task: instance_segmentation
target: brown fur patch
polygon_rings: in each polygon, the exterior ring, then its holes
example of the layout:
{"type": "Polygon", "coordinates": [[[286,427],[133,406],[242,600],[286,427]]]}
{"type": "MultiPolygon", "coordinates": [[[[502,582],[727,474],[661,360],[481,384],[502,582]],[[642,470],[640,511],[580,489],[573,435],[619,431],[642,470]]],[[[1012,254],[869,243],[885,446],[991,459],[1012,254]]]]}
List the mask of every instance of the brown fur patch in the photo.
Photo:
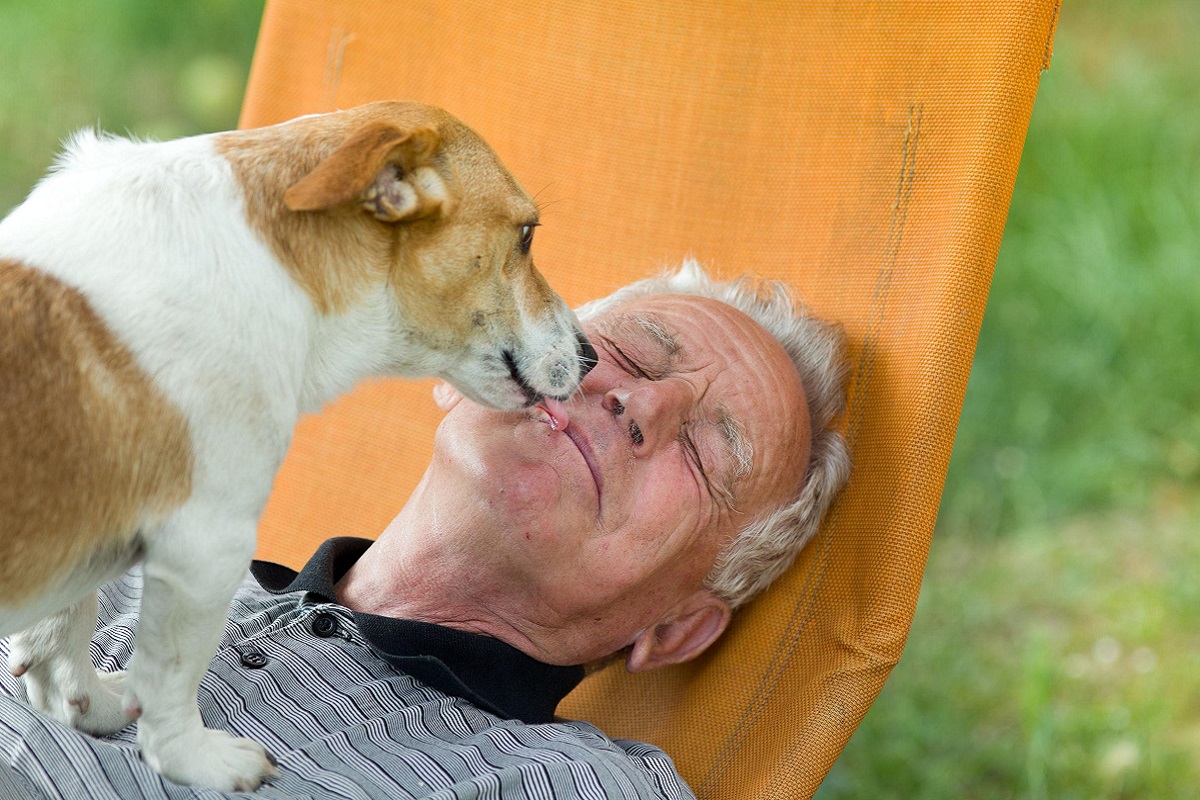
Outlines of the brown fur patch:
{"type": "Polygon", "coordinates": [[[0,258],[0,595],[5,603],[21,603],[97,555],[132,549],[139,525],[160,518],[188,498],[191,477],[191,448],[185,420],[138,366],[129,351],[116,339],[80,292],[43,272],[0,258]]]}
{"type": "Polygon", "coordinates": [[[380,278],[389,253],[389,236],[357,208],[345,207],[318,213],[298,213],[288,210],[283,202],[284,192],[304,174],[294,167],[300,162],[316,163],[318,143],[287,142],[257,130],[218,137],[218,148],[231,165],[236,179],[243,188],[249,223],[322,314],[339,313],[352,305],[365,289],[380,278]]]}
{"type": "Polygon", "coordinates": [[[469,286],[474,263],[496,261],[498,242],[505,242],[503,259],[515,244],[518,225],[537,217],[533,203],[483,140],[443,110],[415,103],[381,102],[265,128],[230,132],[217,137],[217,151],[227,160],[244,192],[249,223],[323,314],[345,311],[371,286],[407,284],[400,302],[402,309],[414,298],[436,319],[434,329],[446,330],[446,298],[440,296],[444,281],[469,286]],[[427,158],[453,196],[446,201],[447,215],[392,223],[381,222],[354,203],[316,211],[297,212],[287,209],[283,195],[354,134],[382,122],[405,129],[435,131],[439,148],[427,158]],[[475,241],[460,235],[464,225],[491,232],[490,241],[475,241]],[[429,269],[430,264],[455,265],[451,274],[429,269]]]}
{"type": "Polygon", "coordinates": [[[217,151],[230,163],[235,178],[243,189],[249,223],[323,314],[343,312],[369,288],[385,280],[395,247],[396,231],[352,204],[311,213],[291,211],[284,203],[284,194],[334,151],[355,128],[390,116],[402,123],[408,119],[415,125],[425,121],[426,114],[389,113],[372,105],[346,112],[320,116],[271,127],[221,134],[217,139],[217,151]]]}

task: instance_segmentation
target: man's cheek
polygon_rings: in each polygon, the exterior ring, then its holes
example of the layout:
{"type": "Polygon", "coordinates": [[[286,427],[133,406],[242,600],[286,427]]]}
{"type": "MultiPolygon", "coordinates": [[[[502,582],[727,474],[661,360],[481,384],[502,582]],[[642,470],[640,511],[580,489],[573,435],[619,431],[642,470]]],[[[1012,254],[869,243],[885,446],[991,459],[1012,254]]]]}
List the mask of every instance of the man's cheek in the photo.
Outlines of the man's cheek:
{"type": "Polygon", "coordinates": [[[563,478],[553,466],[545,462],[524,461],[503,469],[499,474],[499,478],[488,483],[488,506],[505,519],[526,525],[532,525],[552,516],[563,503],[563,478]]]}

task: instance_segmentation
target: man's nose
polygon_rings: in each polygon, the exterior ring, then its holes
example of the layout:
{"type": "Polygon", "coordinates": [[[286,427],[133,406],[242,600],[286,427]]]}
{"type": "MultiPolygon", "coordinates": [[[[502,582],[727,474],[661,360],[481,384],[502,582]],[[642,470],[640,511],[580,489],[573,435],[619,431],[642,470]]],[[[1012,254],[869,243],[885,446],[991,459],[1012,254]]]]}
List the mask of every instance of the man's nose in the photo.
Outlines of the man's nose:
{"type": "Polygon", "coordinates": [[[686,418],[687,400],[686,385],[681,382],[669,380],[649,381],[633,387],[621,387],[608,391],[603,404],[616,418],[617,424],[626,429],[636,450],[652,451],[663,443],[674,440],[686,418]]]}

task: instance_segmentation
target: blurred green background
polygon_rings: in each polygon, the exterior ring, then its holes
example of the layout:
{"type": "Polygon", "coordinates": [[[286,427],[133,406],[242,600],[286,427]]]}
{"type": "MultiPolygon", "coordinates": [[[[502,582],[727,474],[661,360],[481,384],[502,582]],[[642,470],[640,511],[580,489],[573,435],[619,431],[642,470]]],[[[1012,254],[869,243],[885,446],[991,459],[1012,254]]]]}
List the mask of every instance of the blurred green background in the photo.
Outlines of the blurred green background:
{"type": "MultiPolygon", "coordinates": [[[[823,798],[1188,798],[1200,795],[1200,446],[1200,115],[1200,5],[1193,0],[1066,0],[1059,25],[1052,66],[1042,79],[968,393],[924,588],[905,656],[817,796],[823,798]]],[[[261,0],[166,2],[159,0],[0,0],[0,50],[6,70],[0,94],[0,214],[18,202],[47,167],[63,135],[84,125],[162,138],[235,126],[261,11],[261,0]]]]}
{"type": "Polygon", "coordinates": [[[0,0],[0,62],[5,70],[0,82],[0,215],[19,202],[49,165],[64,137],[83,126],[99,126],[108,131],[158,139],[235,127],[263,7],[263,0],[0,0]]]}

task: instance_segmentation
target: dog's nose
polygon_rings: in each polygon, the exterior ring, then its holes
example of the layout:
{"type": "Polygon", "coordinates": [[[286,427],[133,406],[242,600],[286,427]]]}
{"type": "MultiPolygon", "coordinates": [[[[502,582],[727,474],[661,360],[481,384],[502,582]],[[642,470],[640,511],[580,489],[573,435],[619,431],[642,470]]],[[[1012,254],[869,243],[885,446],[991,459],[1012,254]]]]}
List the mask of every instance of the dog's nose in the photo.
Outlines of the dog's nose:
{"type": "Polygon", "coordinates": [[[581,365],[580,380],[590,372],[598,363],[598,354],[590,342],[582,332],[577,332],[578,349],[578,353],[581,365]]]}

